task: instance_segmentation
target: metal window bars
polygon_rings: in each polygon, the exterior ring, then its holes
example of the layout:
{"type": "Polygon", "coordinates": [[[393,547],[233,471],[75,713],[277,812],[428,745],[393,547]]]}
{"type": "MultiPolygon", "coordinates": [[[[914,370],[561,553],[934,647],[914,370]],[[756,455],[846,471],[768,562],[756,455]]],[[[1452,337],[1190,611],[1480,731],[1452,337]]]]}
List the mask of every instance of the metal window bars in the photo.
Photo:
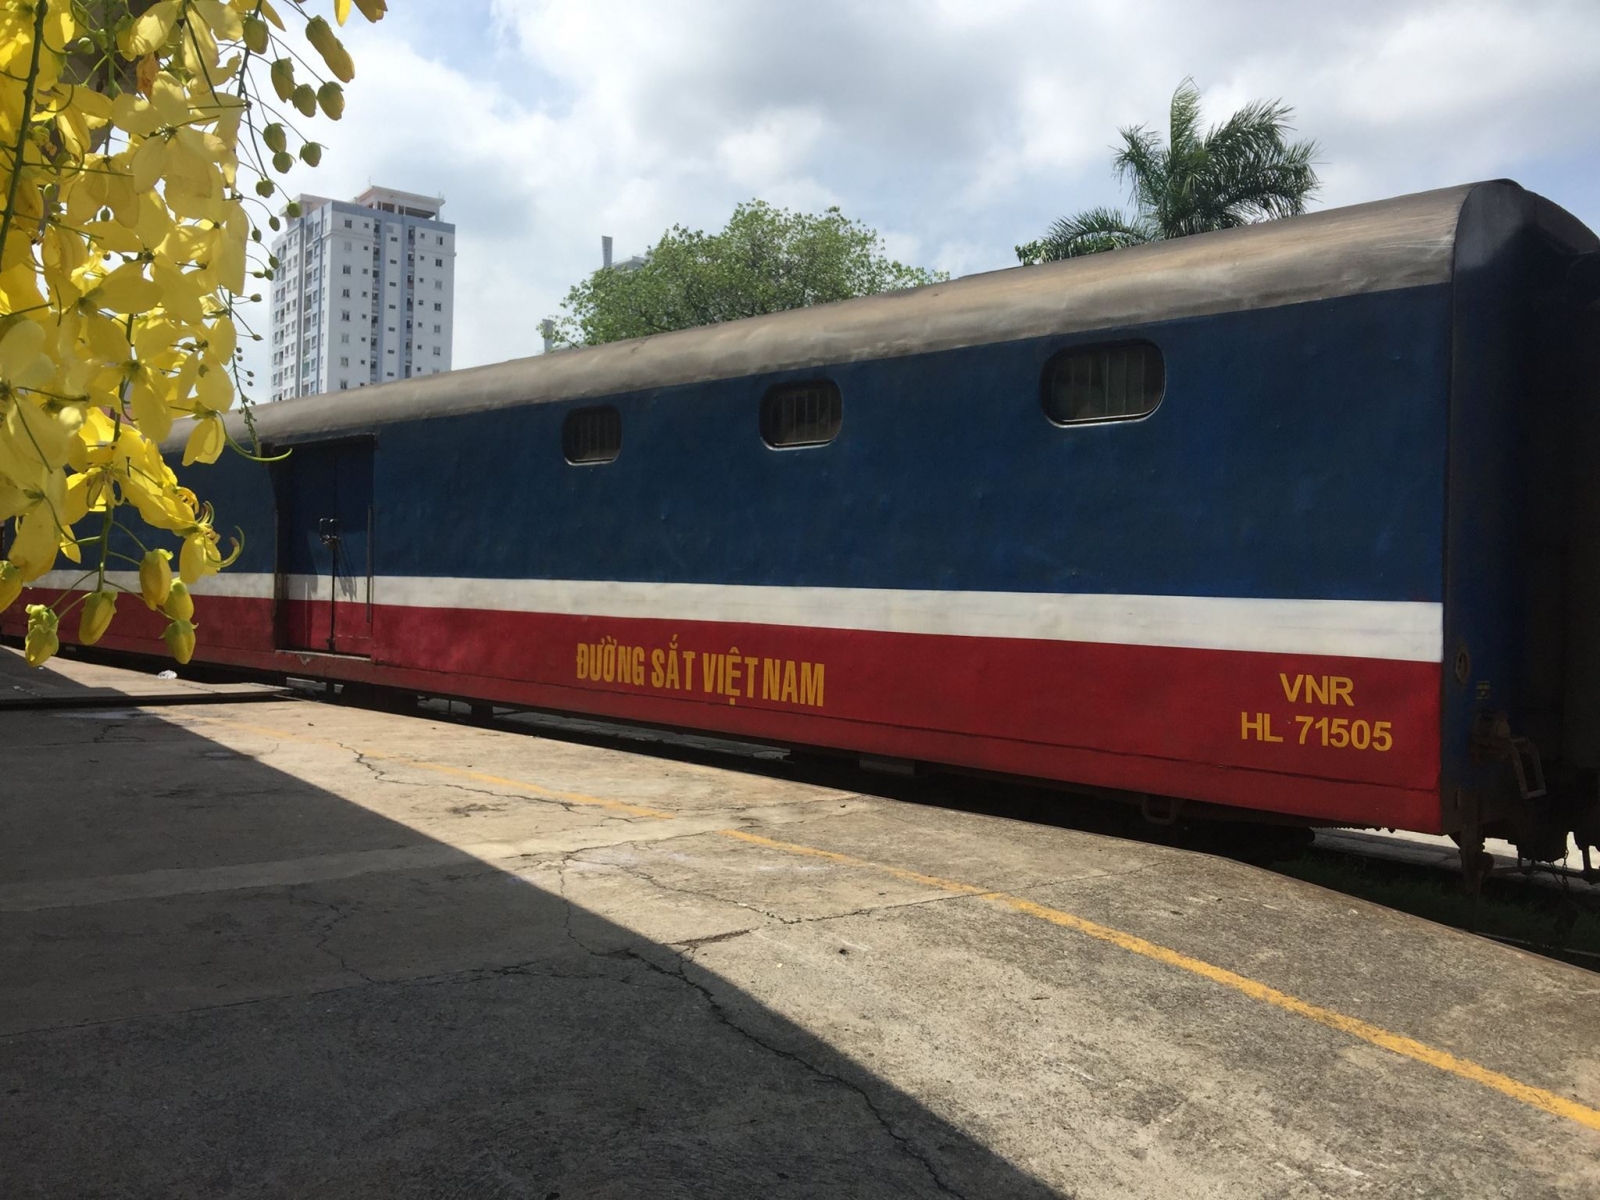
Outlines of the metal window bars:
{"type": "Polygon", "coordinates": [[[1045,366],[1042,394],[1043,407],[1048,418],[1057,425],[1134,419],[1149,415],[1159,404],[1165,391],[1165,364],[1159,348],[1149,342],[1135,341],[1071,348],[1054,356],[1045,366]]]}
{"type": "Polygon", "coordinates": [[[778,385],[768,390],[762,401],[760,413],[760,433],[767,445],[773,449],[825,445],[838,437],[842,424],[842,398],[838,386],[830,380],[813,380],[800,383],[778,385]]]}
{"type": "Polygon", "coordinates": [[[562,437],[563,455],[570,464],[577,465],[609,463],[619,457],[622,441],[622,423],[619,409],[608,405],[574,410],[567,415],[563,424],[562,437]]]}

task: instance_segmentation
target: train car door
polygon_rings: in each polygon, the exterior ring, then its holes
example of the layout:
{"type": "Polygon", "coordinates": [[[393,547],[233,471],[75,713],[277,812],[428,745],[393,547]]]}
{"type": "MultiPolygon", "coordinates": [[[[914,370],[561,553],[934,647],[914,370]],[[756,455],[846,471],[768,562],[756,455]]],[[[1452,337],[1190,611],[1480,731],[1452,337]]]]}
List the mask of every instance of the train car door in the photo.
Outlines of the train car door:
{"type": "Polygon", "coordinates": [[[279,517],[278,580],[278,642],[281,648],[364,656],[371,654],[373,589],[373,440],[363,439],[296,446],[276,470],[279,517]]]}

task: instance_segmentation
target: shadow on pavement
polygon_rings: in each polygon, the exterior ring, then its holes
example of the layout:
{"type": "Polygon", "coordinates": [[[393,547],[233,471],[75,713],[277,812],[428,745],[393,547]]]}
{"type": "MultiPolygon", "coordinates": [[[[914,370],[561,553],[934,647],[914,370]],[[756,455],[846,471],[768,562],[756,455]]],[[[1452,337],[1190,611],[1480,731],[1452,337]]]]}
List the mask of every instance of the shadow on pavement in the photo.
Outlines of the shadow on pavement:
{"type": "Polygon", "coordinates": [[[154,711],[0,712],[0,913],[0,1168],[6,1196],[222,1195],[635,1197],[640,1196],[1045,1196],[1055,1194],[908,1095],[692,961],[528,882],[181,727],[154,711]]]}

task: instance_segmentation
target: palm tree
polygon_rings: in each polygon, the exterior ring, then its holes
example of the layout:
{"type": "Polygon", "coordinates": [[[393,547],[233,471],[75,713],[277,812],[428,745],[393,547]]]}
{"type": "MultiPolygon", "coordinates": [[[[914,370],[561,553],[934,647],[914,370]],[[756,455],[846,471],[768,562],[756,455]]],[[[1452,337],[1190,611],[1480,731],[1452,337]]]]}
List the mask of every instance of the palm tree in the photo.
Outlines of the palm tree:
{"type": "Polygon", "coordinates": [[[1157,132],[1142,125],[1120,129],[1122,144],[1112,159],[1117,176],[1129,185],[1135,211],[1131,217],[1114,208],[1096,207],[1056,221],[1041,239],[1015,247],[1021,263],[1049,261],[1301,213],[1319,184],[1312,165],[1319,148],[1314,141],[1288,142],[1293,109],[1279,101],[1257,101],[1239,109],[1227,121],[1200,134],[1200,92],[1191,78],[1183,80],[1172,96],[1167,146],[1163,147],[1157,132]]]}

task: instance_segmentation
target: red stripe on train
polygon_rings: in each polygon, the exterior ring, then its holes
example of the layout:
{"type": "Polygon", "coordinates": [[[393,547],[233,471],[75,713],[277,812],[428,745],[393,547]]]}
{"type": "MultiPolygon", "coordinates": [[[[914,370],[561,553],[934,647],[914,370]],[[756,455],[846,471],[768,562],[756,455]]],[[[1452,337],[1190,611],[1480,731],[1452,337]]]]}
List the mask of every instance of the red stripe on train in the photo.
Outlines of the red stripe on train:
{"type": "MultiPolygon", "coordinates": [[[[199,659],[570,711],[1175,796],[1336,821],[1438,831],[1439,664],[1400,661],[736,624],[374,606],[371,660],[273,649],[272,602],[205,596],[198,599],[199,659]]],[[[163,619],[126,596],[108,647],[159,652],[163,619]]],[[[297,610],[283,628],[324,631],[323,614],[297,610]]],[[[20,632],[19,607],[7,615],[7,632],[20,632]]]]}

